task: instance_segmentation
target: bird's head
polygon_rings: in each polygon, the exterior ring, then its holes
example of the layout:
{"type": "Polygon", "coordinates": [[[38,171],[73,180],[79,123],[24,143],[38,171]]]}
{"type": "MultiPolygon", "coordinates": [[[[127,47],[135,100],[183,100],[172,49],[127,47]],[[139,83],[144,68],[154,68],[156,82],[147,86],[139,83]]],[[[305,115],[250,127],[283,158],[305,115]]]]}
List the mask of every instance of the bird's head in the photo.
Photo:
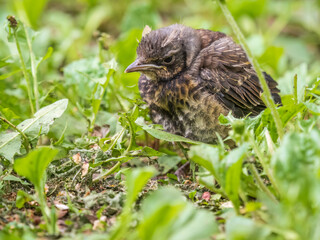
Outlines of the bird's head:
{"type": "Polygon", "coordinates": [[[137,59],[130,65],[129,65],[125,71],[126,73],[133,72],[139,72],[147,76],[149,80],[163,81],[171,79],[191,65],[192,62],[200,50],[201,41],[198,35],[194,29],[182,25],[176,24],[155,30],[143,36],[137,50],[137,59]]]}

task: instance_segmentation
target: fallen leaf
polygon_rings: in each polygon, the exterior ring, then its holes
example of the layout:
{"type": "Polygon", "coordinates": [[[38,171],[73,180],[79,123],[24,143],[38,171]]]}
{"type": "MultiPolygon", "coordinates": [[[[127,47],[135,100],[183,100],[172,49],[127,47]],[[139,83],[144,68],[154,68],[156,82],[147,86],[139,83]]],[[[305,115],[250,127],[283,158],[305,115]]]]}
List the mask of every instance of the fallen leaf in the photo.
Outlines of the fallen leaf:
{"type": "Polygon", "coordinates": [[[75,190],[79,191],[81,187],[81,184],[79,183],[77,183],[75,187],[75,190]]]}
{"type": "Polygon", "coordinates": [[[69,208],[67,205],[59,203],[55,203],[55,207],[60,210],[68,210],[69,208]]]}
{"type": "Polygon", "coordinates": [[[186,185],[190,185],[192,182],[189,180],[185,180],[184,183],[186,185]]]}
{"type": "Polygon", "coordinates": [[[93,230],[104,230],[107,224],[106,221],[107,221],[107,217],[105,216],[101,216],[100,219],[94,221],[93,226],[93,230]]]}
{"type": "Polygon", "coordinates": [[[234,208],[234,207],[231,201],[228,201],[223,203],[219,206],[222,208],[234,208]]]}
{"type": "Polygon", "coordinates": [[[85,162],[82,166],[82,173],[81,177],[84,177],[88,172],[89,167],[89,163],[87,162],[85,162]]]}
{"type": "Polygon", "coordinates": [[[77,164],[80,164],[82,159],[81,158],[80,153],[78,153],[72,156],[73,161],[77,164]]]}

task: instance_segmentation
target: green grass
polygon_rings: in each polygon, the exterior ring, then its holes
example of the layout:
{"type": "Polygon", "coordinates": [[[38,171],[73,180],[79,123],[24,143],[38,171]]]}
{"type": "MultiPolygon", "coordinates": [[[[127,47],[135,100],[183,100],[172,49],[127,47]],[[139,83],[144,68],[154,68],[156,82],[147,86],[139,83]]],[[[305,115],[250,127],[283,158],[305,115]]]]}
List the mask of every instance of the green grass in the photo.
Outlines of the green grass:
{"type": "MultiPolygon", "coordinates": [[[[65,239],[164,239],[319,239],[320,193],[320,117],[320,80],[319,27],[320,5],[315,1],[264,1],[259,0],[199,1],[117,1],[87,0],[72,2],[56,0],[46,1],[15,1],[0,4],[0,239],[60,238],[65,239]],[[141,100],[137,86],[138,74],[125,74],[124,70],[136,57],[135,50],[145,25],[157,28],[177,22],[197,28],[205,28],[230,34],[243,45],[258,74],[261,69],[269,73],[279,84],[283,106],[276,108],[270,101],[270,95],[265,90],[264,100],[269,107],[255,118],[236,119],[231,116],[220,116],[220,123],[230,126],[230,137],[238,146],[232,150],[221,141],[218,145],[208,145],[163,132],[160,126],[151,124],[146,105],[141,100]],[[191,172],[179,179],[173,174],[188,158],[191,162],[191,172]]],[[[264,79],[260,77],[261,84],[265,88],[264,79]]]]}

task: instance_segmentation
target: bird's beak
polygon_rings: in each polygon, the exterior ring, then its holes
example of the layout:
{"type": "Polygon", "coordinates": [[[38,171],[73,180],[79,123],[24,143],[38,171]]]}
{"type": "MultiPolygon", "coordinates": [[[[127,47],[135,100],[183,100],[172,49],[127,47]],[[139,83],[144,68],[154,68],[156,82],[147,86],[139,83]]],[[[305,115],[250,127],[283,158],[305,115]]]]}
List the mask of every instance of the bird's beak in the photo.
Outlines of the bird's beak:
{"type": "Polygon", "coordinates": [[[139,59],[137,58],[135,61],[126,68],[125,73],[136,72],[151,70],[151,71],[155,69],[159,69],[163,68],[163,66],[159,66],[154,64],[147,64],[141,63],[139,59]]]}

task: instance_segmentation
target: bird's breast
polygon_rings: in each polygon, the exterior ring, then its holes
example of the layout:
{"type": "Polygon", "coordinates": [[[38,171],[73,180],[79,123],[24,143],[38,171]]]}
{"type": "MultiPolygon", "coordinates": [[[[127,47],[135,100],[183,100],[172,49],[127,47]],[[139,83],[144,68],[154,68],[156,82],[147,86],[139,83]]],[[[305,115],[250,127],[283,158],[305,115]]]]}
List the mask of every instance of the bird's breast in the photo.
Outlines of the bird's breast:
{"type": "Polygon", "coordinates": [[[165,130],[169,132],[187,137],[194,140],[212,143],[216,141],[216,136],[215,132],[217,132],[224,137],[227,135],[227,128],[219,124],[218,118],[220,114],[228,114],[227,110],[216,100],[215,95],[208,92],[205,85],[197,79],[191,76],[186,74],[170,81],[164,82],[149,81],[142,75],[139,80],[139,87],[142,98],[146,101],[150,108],[150,114],[153,121],[158,124],[162,124],[165,130]]]}

